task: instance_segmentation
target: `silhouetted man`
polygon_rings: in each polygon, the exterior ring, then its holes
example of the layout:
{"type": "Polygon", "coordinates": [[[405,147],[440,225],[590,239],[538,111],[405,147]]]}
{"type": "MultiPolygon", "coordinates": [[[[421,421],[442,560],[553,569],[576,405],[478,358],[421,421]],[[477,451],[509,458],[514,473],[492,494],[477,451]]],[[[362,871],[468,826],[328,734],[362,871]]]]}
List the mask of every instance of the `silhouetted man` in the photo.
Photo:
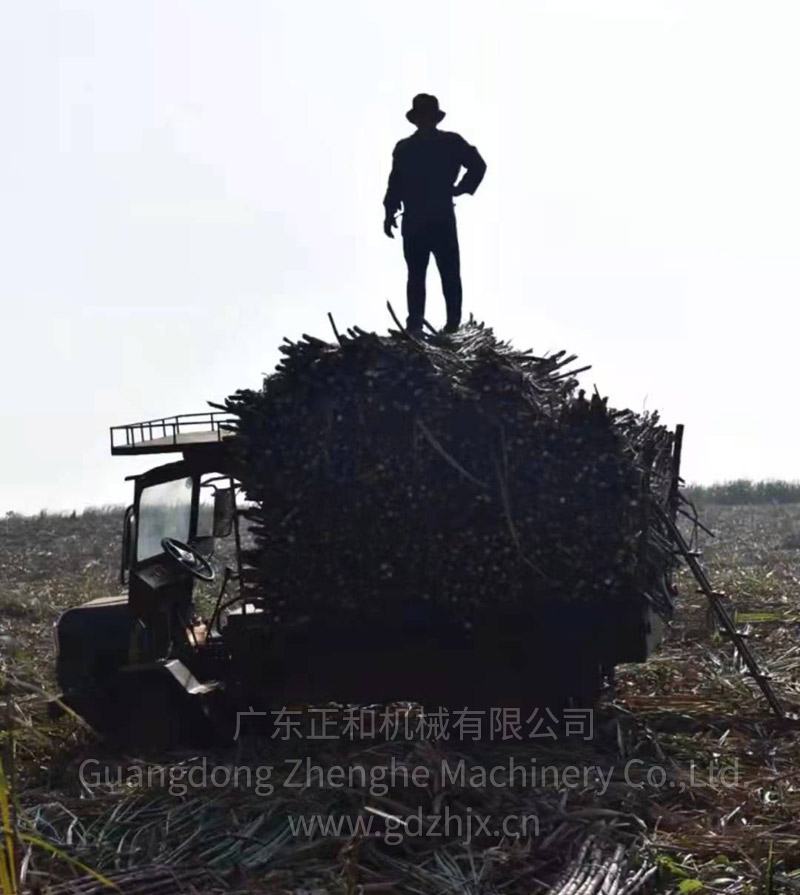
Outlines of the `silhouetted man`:
{"type": "Polygon", "coordinates": [[[402,233],[404,255],[408,269],[407,293],[408,307],[407,329],[413,332],[421,331],[425,311],[426,275],[430,254],[434,255],[440,273],[447,312],[446,333],[456,332],[460,324],[462,297],[459,250],[453,197],[466,193],[473,194],[485,175],[486,165],[477,150],[456,133],[438,130],[437,125],[445,116],[434,95],[420,94],[413,98],[412,109],[406,113],[407,119],[417,127],[416,133],[398,142],[393,150],[393,164],[384,201],[385,212],[384,233],[393,239],[392,229],[396,227],[395,216],[402,203],[403,209],[402,233]],[[456,184],[461,167],[467,168],[464,177],[456,184]]]}

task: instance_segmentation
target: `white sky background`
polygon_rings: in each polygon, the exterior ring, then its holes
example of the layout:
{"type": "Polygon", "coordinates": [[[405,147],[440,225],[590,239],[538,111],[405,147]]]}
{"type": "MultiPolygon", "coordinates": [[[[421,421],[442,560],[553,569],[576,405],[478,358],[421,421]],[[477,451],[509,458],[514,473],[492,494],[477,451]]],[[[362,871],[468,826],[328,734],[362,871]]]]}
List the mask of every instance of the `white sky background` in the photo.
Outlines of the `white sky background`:
{"type": "MultiPolygon", "coordinates": [[[[330,335],[325,312],[332,311],[340,327],[388,328],[387,298],[403,313],[405,272],[400,242],[382,235],[382,200],[393,144],[412,130],[403,117],[415,92],[435,92],[448,114],[443,124],[478,146],[489,167],[476,196],[457,199],[466,307],[524,348],[574,351],[594,369],[581,378],[620,406],[661,410],[666,422],[687,424],[684,473],[692,481],[711,481],[740,476],[800,478],[795,407],[800,273],[799,4],[788,2],[562,0],[478,3],[291,0],[15,0],[0,10],[0,245],[2,437],[0,441],[0,509],[28,512],[127,502],[126,476],[160,461],[109,457],[107,426],[201,409],[241,387],[255,387],[276,362],[282,336],[330,335]]],[[[443,325],[444,306],[434,265],[429,272],[429,320],[443,325]]]]}

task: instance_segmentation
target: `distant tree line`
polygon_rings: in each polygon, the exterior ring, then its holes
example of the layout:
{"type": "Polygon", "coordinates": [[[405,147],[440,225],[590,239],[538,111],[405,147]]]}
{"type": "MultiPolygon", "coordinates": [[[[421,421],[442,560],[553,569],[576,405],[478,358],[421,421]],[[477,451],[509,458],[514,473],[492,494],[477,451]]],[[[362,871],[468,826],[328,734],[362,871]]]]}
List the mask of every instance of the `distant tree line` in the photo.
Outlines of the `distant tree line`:
{"type": "Polygon", "coordinates": [[[752,481],[745,478],[709,485],[689,485],[685,490],[688,497],[695,502],[708,504],[731,505],[779,504],[800,503],[800,482],[793,482],[782,480],[772,480],[752,481]]]}
{"type": "Polygon", "coordinates": [[[41,520],[52,519],[75,519],[79,518],[88,519],[100,517],[117,516],[124,512],[125,506],[105,505],[87,507],[81,510],[51,510],[43,509],[36,513],[22,513],[10,510],[5,513],[5,518],[11,520],[18,520],[37,519],[41,520]]]}

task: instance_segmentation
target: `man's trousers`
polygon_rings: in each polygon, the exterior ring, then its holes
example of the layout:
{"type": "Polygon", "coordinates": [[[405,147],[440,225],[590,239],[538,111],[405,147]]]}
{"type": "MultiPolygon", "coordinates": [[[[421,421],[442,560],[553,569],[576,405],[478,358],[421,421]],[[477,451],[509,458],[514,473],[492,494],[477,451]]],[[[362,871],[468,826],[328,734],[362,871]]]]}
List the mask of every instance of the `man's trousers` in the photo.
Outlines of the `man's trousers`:
{"type": "Polygon", "coordinates": [[[412,329],[421,329],[425,313],[426,291],[426,274],[431,252],[435,258],[440,275],[447,311],[447,324],[453,326],[459,326],[461,320],[462,288],[460,274],[460,257],[455,215],[451,213],[445,216],[420,220],[410,219],[404,215],[402,228],[404,256],[408,267],[407,295],[408,307],[407,326],[412,329]]]}

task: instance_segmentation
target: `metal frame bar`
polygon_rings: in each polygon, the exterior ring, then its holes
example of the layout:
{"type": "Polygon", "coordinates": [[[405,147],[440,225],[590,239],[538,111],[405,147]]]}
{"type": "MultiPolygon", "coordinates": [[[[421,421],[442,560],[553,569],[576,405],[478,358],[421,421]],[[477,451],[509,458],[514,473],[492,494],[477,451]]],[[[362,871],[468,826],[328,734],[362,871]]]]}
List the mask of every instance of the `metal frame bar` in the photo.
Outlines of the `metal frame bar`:
{"type": "Polygon", "coordinates": [[[672,479],[669,496],[670,515],[673,524],[677,524],[677,516],[680,503],[680,488],[681,478],[680,474],[684,433],[684,424],[678,424],[675,429],[673,446],[672,461],[672,479]]]}
{"type": "Polygon", "coordinates": [[[239,521],[239,512],[237,508],[236,498],[237,482],[232,475],[229,479],[234,505],[233,521],[235,544],[237,567],[237,574],[239,594],[242,599],[243,613],[246,612],[245,588],[243,578],[243,561],[241,549],[241,535],[239,521]]]}

